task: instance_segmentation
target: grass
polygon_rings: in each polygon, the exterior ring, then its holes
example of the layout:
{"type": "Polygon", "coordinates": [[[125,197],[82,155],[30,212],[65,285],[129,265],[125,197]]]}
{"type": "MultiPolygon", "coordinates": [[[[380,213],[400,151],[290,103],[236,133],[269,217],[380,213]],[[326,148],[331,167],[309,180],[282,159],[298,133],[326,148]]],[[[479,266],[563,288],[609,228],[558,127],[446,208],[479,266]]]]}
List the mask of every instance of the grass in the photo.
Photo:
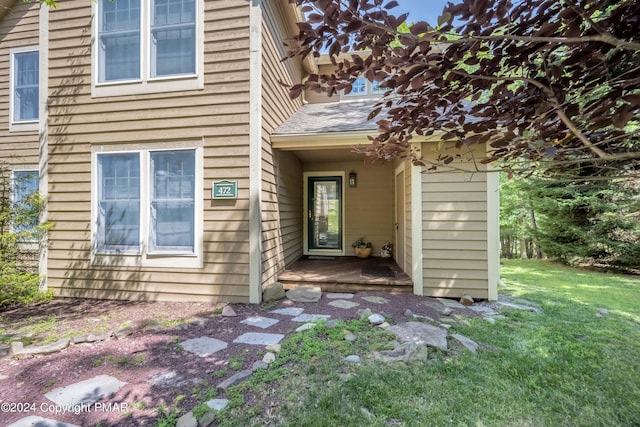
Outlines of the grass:
{"type": "Polygon", "coordinates": [[[640,425],[640,340],[640,277],[615,275],[562,267],[541,261],[504,261],[501,276],[507,285],[500,292],[537,302],[543,310],[541,314],[505,309],[506,318],[493,325],[479,318],[455,323],[452,329],[486,346],[476,354],[458,351],[434,352],[429,362],[384,364],[369,357],[372,351],[390,345],[386,332],[356,320],[336,328],[317,327],[287,338],[277,360],[267,369],[256,372],[251,381],[238,386],[234,392],[242,392],[245,398],[237,397],[218,418],[223,426],[258,425],[315,426],[333,425],[366,426],[635,426],[640,425]],[[343,358],[351,353],[364,357],[361,365],[348,364],[343,358]],[[342,339],[346,330],[356,333],[357,338],[353,343],[342,339]],[[598,308],[606,308],[609,313],[597,318],[598,308]]]}

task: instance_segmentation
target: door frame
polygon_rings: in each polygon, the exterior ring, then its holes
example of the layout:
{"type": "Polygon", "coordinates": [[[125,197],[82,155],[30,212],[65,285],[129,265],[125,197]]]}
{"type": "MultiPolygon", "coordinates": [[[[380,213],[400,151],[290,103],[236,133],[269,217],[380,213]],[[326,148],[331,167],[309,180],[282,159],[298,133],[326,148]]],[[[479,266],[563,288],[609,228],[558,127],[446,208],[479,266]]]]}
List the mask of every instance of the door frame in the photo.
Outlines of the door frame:
{"type": "Polygon", "coordinates": [[[303,255],[310,255],[345,256],[345,250],[346,234],[345,230],[346,226],[345,217],[345,171],[320,171],[318,172],[304,172],[303,177],[303,255]],[[309,208],[308,201],[309,190],[308,186],[310,177],[330,177],[332,176],[341,177],[341,194],[342,198],[341,202],[342,240],[342,249],[309,249],[308,232],[309,232],[308,217],[308,212],[309,208]]]}
{"type": "Polygon", "coordinates": [[[398,177],[402,173],[402,186],[403,190],[406,189],[406,171],[404,163],[395,168],[394,173],[394,181],[393,185],[394,191],[394,227],[397,223],[397,228],[394,234],[394,252],[396,255],[394,258],[402,270],[406,272],[407,266],[406,246],[407,232],[406,203],[406,193],[403,193],[403,206],[399,206],[399,196],[397,190],[398,177]],[[402,216],[402,225],[399,221],[398,209],[403,209],[404,213],[402,216]],[[403,245],[399,245],[399,237],[401,233],[403,245]],[[398,262],[398,254],[402,254],[401,261],[403,262],[398,262]]]}

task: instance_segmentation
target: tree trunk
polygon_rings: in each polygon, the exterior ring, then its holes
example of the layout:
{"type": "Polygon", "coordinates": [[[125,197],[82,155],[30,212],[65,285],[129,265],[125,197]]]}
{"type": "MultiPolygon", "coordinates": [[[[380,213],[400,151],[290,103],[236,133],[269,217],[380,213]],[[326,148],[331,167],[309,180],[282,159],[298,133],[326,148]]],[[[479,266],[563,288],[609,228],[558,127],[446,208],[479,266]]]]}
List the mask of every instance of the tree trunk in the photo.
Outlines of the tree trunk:
{"type": "Polygon", "coordinates": [[[543,255],[537,238],[535,237],[535,233],[538,231],[535,213],[531,200],[529,200],[529,204],[531,220],[531,225],[534,232],[533,242],[534,242],[535,251],[537,259],[542,259],[543,255]]]}

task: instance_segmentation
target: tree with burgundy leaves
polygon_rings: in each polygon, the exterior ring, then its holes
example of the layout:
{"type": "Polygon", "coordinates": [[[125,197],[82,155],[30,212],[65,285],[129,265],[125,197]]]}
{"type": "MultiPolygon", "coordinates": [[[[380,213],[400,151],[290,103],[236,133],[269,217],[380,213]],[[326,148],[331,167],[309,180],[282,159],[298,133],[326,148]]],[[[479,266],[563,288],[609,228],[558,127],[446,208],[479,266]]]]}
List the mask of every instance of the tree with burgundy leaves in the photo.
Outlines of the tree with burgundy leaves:
{"type": "Polygon", "coordinates": [[[506,0],[464,0],[457,4],[449,3],[442,13],[435,28],[423,21],[406,24],[407,14],[393,14],[399,4],[393,0],[289,0],[301,6],[308,20],[298,24],[299,34],[289,45],[289,57],[328,54],[335,69],[332,73],[310,75],[304,83],[290,87],[290,95],[297,98],[305,89],[334,95],[340,91],[350,92],[353,81],[360,77],[379,82],[388,91],[369,117],[378,119],[378,132],[364,152],[375,159],[408,158],[419,164],[426,161],[411,151],[411,140],[417,136],[440,135],[444,141],[437,161],[425,165],[430,169],[443,168],[475,145],[487,145],[489,153],[481,162],[498,164],[511,170],[552,174],[587,179],[640,175],[640,4],[634,0],[534,0],[517,2],[506,0]],[[454,145],[459,150],[447,150],[454,145]]]}

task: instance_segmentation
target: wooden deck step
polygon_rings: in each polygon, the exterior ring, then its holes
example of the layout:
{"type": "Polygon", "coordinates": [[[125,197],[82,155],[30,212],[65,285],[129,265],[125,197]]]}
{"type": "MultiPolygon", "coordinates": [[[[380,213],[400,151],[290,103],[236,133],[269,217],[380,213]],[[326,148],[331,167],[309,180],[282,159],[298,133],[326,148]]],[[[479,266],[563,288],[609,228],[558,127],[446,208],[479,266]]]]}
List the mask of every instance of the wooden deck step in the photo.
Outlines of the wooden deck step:
{"type": "Polygon", "coordinates": [[[285,290],[287,290],[302,286],[313,286],[320,287],[323,292],[338,292],[351,293],[367,291],[375,291],[393,293],[412,293],[414,287],[410,284],[395,285],[389,284],[373,284],[351,283],[325,282],[313,282],[309,281],[301,282],[293,282],[280,280],[285,290]]]}

